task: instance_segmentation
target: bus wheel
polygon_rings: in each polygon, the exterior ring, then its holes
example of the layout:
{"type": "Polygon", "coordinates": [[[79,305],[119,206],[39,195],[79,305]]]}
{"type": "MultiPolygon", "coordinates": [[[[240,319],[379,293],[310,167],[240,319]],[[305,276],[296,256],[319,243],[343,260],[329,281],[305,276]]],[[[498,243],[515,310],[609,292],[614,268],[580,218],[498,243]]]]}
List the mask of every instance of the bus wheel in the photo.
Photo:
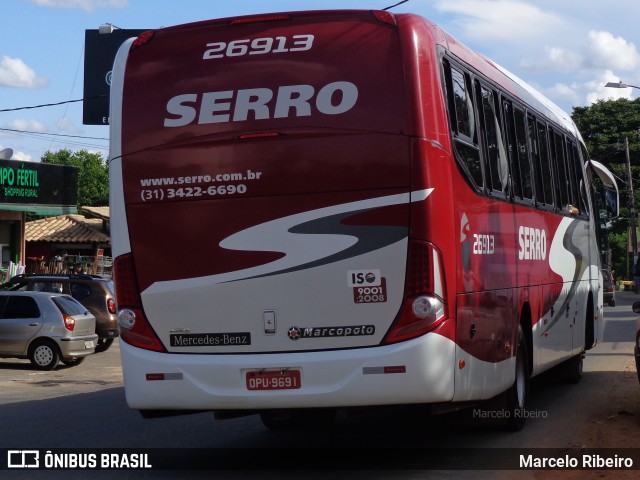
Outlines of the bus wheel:
{"type": "Polygon", "coordinates": [[[518,337],[518,343],[516,355],[516,363],[515,380],[512,386],[505,394],[505,400],[506,408],[505,415],[507,426],[510,430],[517,431],[522,429],[526,421],[526,407],[528,399],[529,382],[528,365],[528,355],[527,346],[522,329],[520,326],[518,337]]]}
{"type": "Polygon", "coordinates": [[[580,354],[571,358],[562,364],[562,377],[566,382],[571,383],[577,383],[581,380],[583,372],[583,365],[584,353],[580,353],[580,354]]]}
{"type": "Polygon", "coordinates": [[[274,410],[266,410],[260,413],[260,417],[263,424],[270,430],[297,430],[297,431],[310,429],[314,430],[330,428],[334,423],[337,412],[333,409],[276,409],[274,410]]]}

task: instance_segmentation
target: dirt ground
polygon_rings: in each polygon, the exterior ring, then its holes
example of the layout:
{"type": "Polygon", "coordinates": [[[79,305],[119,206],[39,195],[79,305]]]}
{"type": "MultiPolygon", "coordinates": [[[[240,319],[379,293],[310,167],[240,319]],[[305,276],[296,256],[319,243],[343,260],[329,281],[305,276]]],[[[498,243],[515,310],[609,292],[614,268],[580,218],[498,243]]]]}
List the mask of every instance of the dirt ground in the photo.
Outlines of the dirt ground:
{"type": "MultiPolygon", "coordinates": [[[[634,361],[630,360],[625,366],[625,375],[619,375],[619,380],[606,387],[612,389],[607,393],[610,403],[595,413],[581,429],[576,429],[575,443],[567,446],[578,454],[581,449],[623,449],[627,448],[640,449],[640,390],[634,361]]],[[[542,470],[535,473],[534,478],[542,480],[566,480],[605,479],[628,480],[640,478],[640,465],[636,465],[634,470],[618,470],[614,469],[600,470],[542,470]]]]}

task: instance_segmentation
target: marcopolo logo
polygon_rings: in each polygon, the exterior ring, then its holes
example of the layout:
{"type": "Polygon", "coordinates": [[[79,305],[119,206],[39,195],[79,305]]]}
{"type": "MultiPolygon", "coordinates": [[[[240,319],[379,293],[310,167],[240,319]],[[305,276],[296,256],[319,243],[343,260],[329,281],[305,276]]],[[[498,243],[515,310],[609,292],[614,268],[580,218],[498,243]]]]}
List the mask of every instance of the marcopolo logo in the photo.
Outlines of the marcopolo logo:
{"type": "Polygon", "coordinates": [[[302,338],[316,338],[339,337],[370,336],[375,334],[375,326],[371,325],[360,325],[358,326],[322,327],[300,327],[294,326],[290,327],[287,334],[291,340],[298,340],[302,338]]]}

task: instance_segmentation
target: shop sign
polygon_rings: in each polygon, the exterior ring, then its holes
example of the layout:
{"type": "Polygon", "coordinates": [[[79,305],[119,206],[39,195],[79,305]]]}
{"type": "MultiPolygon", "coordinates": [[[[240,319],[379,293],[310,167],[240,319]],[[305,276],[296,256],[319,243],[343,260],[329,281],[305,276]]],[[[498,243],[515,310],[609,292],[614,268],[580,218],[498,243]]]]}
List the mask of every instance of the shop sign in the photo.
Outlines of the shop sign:
{"type": "Polygon", "coordinates": [[[60,206],[77,207],[77,187],[78,167],[6,160],[0,160],[0,204],[60,206]]]}

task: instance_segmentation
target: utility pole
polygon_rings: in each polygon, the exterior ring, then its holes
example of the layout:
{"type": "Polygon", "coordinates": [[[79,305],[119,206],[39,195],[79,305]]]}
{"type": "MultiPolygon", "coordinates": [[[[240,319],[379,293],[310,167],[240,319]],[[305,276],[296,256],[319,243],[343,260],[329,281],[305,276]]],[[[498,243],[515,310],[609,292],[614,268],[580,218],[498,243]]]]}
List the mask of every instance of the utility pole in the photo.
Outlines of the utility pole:
{"type": "MultiPolygon", "coordinates": [[[[634,198],[632,178],[630,159],[630,155],[628,137],[625,137],[625,146],[626,160],[628,183],[628,193],[630,213],[631,244],[633,256],[632,272],[638,259],[638,248],[636,226],[635,200],[634,198]]],[[[638,292],[638,286],[636,286],[636,292],[638,292]]]]}

